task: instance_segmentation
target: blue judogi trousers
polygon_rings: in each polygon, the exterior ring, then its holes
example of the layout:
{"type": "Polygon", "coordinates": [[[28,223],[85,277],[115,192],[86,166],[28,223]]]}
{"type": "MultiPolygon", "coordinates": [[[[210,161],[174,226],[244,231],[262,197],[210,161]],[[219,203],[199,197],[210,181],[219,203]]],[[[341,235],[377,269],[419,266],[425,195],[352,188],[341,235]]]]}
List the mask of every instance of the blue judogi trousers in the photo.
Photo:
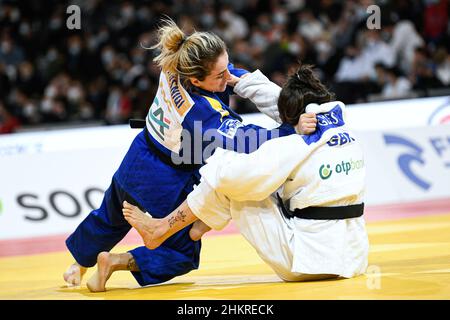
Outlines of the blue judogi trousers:
{"type": "MultiPolygon", "coordinates": [[[[96,264],[97,256],[101,251],[110,251],[132,228],[122,215],[122,204],[124,200],[136,205],[156,218],[161,218],[167,216],[182,203],[193,189],[194,185],[199,183],[199,177],[198,170],[188,171],[179,170],[162,162],[149,148],[145,139],[145,134],[143,130],[135,138],[123,160],[119,168],[114,175],[110,186],[106,191],[100,207],[89,214],[69,237],[66,241],[67,247],[77,262],[84,267],[91,267],[96,264]]],[[[168,239],[158,248],[151,250],[142,246],[128,252],[133,255],[140,272],[131,272],[141,286],[164,282],[198,268],[200,255],[201,241],[192,241],[189,236],[190,225],[168,239]]]]}

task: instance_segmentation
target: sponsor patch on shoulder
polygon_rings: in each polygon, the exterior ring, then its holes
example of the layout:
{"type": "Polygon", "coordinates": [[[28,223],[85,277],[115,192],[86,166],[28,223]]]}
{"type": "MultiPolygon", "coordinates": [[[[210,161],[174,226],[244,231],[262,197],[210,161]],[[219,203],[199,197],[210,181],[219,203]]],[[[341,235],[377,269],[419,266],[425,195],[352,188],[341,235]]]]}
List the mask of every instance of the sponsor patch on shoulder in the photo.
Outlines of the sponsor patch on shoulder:
{"type": "Polygon", "coordinates": [[[239,127],[243,127],[244,126],[239,120],[233,119],[226,119],[217,130],[222,135],[228,138],[233,139],[239,127]]]}

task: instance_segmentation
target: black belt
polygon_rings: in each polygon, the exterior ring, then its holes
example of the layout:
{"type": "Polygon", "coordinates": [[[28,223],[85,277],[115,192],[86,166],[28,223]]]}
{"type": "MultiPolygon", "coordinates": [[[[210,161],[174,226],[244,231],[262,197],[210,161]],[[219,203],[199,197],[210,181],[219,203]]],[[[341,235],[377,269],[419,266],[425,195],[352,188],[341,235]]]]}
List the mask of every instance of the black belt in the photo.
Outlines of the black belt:
{"type": "Polygon", "coordinates": [[[301,209],[296,209],[293,211],[290,210],[284,205],[282,200],[278,193],[277,194],[278,203],[284,216],[289,219],[295,217],[303,219],[322,220],[340,220],[360,217],[363,215],[364,207],[364,203],[346,206],[328,207],[308,207],[301,209]]]}
{"type": "Polygon", "coordinates": [[[146,127],[146,121],[143,119],[130,119],[129,122],[130,127],[133,128],[142,128],[146,127]]]}
{"type": "Polygon", "coordinates": [[[198,169],[202,166],[198,164],[184,164],[186,163],[177,164],[173,163],[171,157],[159,150],[150,139],[150,135],[147,128],[146,129],[146,124],[145,120],[137,119],[130,119],[129,122],[131,128],[144,128],[146,141],[149,148],[162,162],[176,169],[184,171],[193,171],[198,169]]]}

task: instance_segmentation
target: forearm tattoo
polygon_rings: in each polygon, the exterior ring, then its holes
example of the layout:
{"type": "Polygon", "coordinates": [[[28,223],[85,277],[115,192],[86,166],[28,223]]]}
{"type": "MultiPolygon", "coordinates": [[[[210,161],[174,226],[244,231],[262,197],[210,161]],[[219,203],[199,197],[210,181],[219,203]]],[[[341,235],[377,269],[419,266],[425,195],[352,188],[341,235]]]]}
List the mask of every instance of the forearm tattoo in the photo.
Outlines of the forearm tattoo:
{"type": "Polygon", "coordinates": [[[178,210],[175,216],[170,218],[169,219],[169,228],[172,228],[174,224],[178,221],[185,222],[186,215],[182,209],[178,210]]]}
{"type": "Polygon", "coordinates": [[[132,256],[128,262],[127,268],[129,271],[138,272],[140,271],[139,268],[136,263],[135,259],[132,256]]]}

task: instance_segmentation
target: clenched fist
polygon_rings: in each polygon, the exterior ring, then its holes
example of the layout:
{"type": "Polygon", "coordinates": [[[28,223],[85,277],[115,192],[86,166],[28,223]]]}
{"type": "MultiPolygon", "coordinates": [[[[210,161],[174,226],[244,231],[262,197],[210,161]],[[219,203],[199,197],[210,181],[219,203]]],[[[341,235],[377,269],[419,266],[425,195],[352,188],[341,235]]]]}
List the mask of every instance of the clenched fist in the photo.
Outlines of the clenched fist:
{"type": "Polygon", "coordinates": [[[295,128],[298,133],[303,134],[312,134],[316,129],[317,123],[316,114],[314,113],[303,113],[300,117],[298,122],[295,128]]]}

